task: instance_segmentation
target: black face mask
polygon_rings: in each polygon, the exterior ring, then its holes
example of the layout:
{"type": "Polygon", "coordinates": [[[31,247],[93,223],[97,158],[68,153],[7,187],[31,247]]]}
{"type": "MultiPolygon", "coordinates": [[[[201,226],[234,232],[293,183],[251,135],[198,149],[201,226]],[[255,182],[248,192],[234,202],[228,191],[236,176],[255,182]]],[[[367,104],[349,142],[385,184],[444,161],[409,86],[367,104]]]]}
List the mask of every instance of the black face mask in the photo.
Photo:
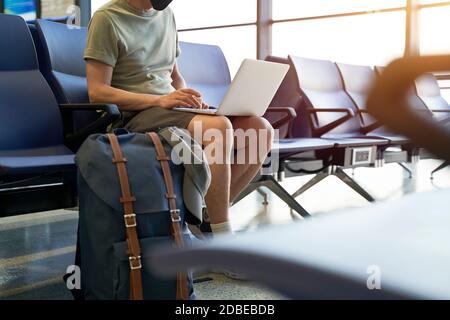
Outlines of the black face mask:
{"type": "Polygon", "coordinates": [[[151,0],[152,5],[154,9],[158,11],[162,11],[162,10],[166,9],[173,0],[151,0]]]}

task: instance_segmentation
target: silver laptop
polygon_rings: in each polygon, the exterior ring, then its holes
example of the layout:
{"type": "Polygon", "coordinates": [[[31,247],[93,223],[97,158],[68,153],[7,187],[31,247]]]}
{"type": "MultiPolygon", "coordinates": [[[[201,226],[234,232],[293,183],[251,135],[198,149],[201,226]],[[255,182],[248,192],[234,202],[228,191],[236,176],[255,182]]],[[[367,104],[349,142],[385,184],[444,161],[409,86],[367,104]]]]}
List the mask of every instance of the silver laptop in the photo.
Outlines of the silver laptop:
{"type": "Polygon", "coordinates": [[[289,65],[263,61],[247,59],[242,63],[240,68],[229,88],[220,106],[203,109],[186,108],[180,107],[173,110],[202,114],[230,116],[263,116],[269,106],[289,69],[289,65]]]}

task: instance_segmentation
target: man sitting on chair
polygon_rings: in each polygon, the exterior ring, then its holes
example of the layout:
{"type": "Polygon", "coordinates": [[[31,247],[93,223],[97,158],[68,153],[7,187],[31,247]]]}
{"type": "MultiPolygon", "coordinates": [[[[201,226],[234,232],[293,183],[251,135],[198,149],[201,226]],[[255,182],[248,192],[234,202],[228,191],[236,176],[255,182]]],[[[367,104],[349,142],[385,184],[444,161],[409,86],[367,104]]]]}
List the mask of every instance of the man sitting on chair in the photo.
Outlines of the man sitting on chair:
{"type": "Polygon", "coordinates": [[[213,234],[231,232],[229,217],[230,202],[236,199],[257,174],[271,148],[273,137],[273,129],[266,119],[258,117],[235,117],[231,119],[223,116],[208,116],[172,110],[176,107],[207,108],[208,106],[203,102],[201,93],[187,87],[185,82],[177,67],[176,59],[180,53],[174,14],[168,6],[172,0],[113,0],[98,10],[90,22],[88,39],[85,55],[90,100],[94,103],[109,103],[118,105],[122,113],[122,118],[116,126],[124,128],[132,132],[148,132],[171,126],[187,129],[193,137],[202,137],[200,142],[205,148],[213,144],[215,150],[221,151],[207,156],[212,176],[211,186],[205,199],[211,224],[213,234]],[[238,129],[247,130],[252,129],[259,133],[256,141],[247,142],[238,149],[234,132],[238,129]],[[255,162],[238,163],[233,158],[240,154],[246,155],[245,159],[250,159],[250,144],[258,146],[258,156],[255,162]],[[205,133],[212,129],[220,131],[222,139],[207,139],[205,133]]]}

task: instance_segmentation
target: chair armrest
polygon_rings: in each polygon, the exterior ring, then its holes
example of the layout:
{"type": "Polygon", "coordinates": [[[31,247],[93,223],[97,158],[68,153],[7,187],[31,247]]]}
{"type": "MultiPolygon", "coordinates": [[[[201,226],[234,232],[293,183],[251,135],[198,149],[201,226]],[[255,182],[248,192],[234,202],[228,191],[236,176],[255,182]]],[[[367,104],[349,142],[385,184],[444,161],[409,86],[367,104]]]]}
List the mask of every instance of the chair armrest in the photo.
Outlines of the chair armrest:
{"type": "Polygon", "coordinates": [[[430,111],[434,113],[450,113],[450,109],[446,110],[448,109],[431,109],[430,111]]]}
{"type": "Polygon", "coordinates": [[[307,111],[309,115],[309,119],[314,136],[319,137],[336,128],[350,119],[356,115],[353,110],[349,108],[308,108],[307,111]],[[313,114],[315,115],[318,113],[344,113],[346,114],[342,117],[326,125],[321,127],[317,125],[312,116],[313,114]]]}
{"type": "Polygon", "coordinates": [[[66,140],[68,144],[74,146],[78,146],[91,134],[104,132],[106,128],[120,118],[121,114],[117,106],[112,104],[60,104],[60,109],[63,114],[72,112],[77,111],[93,111],[102,112],[102,115],[96,120],[90,124],[76,132],[66,134],[66,140]]]}
{"type": "MultiPolygon", "coordinates": [[[[362,126],[361,131],[362,133],[367,134],[379,128],[383,125],[380,121],[376,121],[371,124],[366,126],[362,126]]],[[[363,109],[364,110],[358,110],[358,114],[362,115],[363,114],[370,114],[367,110],[363,109]]]]}
{"type": "MultiPolygon", "coordinates": [[[[440,109],[434,110],[426,108],[425,109],[421,109],[413,108],[414,112],[418,114],[430,118],[428,119],[432,119],[435,117],[435,113],[450,113],[450,110],[448,111],[440,109]]],[[[437,122],[444,123],[447,121],[447,118],[443,119],[437,122]]]]}
{"type": "Polygon", "coordinates": [[[444,125],[450,123],[450,116],[445,118],[440,120],[439,123],[444,125]]]}
{"type": "MultiPolygon", "coordinates": [[[[270,124],[272,125],[274,129],[280,129],[282,126],[287,125],[292,126],[292,122],[294,121],[297,116],[297,114],[294,108],[290,107],[271,107],[266,111],[266,115],[271,114],[275,114],[277,113],[286,115],[284,117],[270,124]]],[[[290,133],[290,129],[289,127],[289,131],[290,133]]]]}
{"type": "MultiPolygon", "coordinates": [[[[430,111],[434,113],[446,113],[450,114],[450,108],[449,110],[443,109],[431,109],[430,111]]],[[[450,122],[450,116],[447,117],[439,120],[439,123],[444,124],[448,124],[446,123],[450,122]]]]}
{"type": "MultiPolygon", "coordinates": [[[[450,108],[449,110],[443,109],[431,109],[430,111],[433,113],[443,113],[450,114],[450,108]]],[[[442,119],[441,118],[438,122],[442,124],[446,124],[450,122],[450,116],[447,117],[442,119]]]]}
{"type": "Polygon", "coordinates": [[[59,105],[61,110],[64,111],[103,111],[111,115],[113,115],[117,117],[120,117],[120,112],[117,106],[113,104],[95,104],[85,103],[81,103],[79,104],[61,104],[59,105]]]}

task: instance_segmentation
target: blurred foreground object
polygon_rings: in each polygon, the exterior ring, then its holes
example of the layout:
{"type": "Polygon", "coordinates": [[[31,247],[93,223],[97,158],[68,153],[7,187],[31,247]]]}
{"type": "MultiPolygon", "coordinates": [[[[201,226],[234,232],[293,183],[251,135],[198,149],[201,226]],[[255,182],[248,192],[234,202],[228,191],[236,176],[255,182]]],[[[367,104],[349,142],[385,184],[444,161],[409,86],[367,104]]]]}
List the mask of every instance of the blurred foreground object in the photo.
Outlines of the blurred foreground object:
{"type": "Polygon", "coordinates": [[[291,299],[450,299],[450,279],[448,275],[450,268],[450,240],[448,207],[450,203],[450,189],[436,192],[412,195],[398,200],[340,213],[327,215],[281,227],[272,227],[253,233],[248,233],[235,237],[217,239],[208,244],[181,249],[162,248],[153,254],[152,267],[161,274],[169,275],[182,268],[211,267],[219,266],[239,271],[291,299]]]}
{"type": "Polygon", "coordinates": [[[450,70],[450,56],[430,56],[426,57],[419,57],[400,59],[395,61],[384,70],[374,87],[367,103],[367,108],[372,115],[385,124],[392,130],[405,135],[412,139],[419,145],[424,147],[443,159],[450,161],[450,130],[430,117],[425,117],[420,113],[412,109],[408,102],[408,92],[416,79],[424,73],[450,70]]]}

